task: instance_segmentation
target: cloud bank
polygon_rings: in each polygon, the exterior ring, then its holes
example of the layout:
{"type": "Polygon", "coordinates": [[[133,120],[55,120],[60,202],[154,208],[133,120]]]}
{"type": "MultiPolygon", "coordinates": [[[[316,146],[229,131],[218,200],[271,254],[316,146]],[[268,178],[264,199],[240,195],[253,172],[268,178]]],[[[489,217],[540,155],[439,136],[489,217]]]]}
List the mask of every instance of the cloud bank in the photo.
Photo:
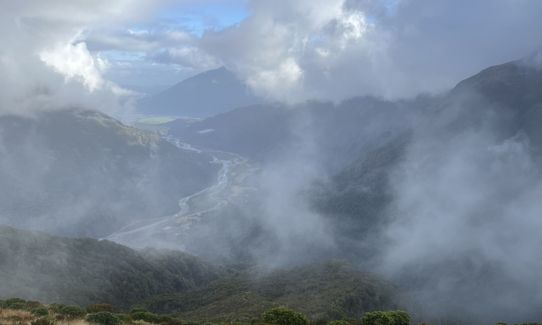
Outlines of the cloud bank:
{"type": "Polygon", "coordinates": [[[542,22],[536,17],[542,8],[541,2],[529,0],[504,0],[448,1],[442,0],[356,1],[335,0],[331,1],[253,1],[249,4],[250,16],[239,24],[221,31],[204,33],[200,46],[221,59],[225,65],[234,69],[258,92],[277,99],[292,101],[314,98],[339,100],[357,95],[374,95],[392,98],[413,96],[421,92],[439,92],[451,87],[455,82],[487,66],[524,56],[540,47],[538,32],[542,27],[542,22]]]}
{"type": "Polygon", "coordinates": [[[207,0],[203,2],[139,1],[122,0],[112,4],[102,1],[87,2],[75,1],[67,5],[59,1],[48,2],[26,1],[19,3],[3,2],[2,27],[4,31],[0,65],[17,81],[1,83],[15,89],[28,88],[27,82],[38,84],[55,77],[45,76],[39,58],[46,59],[48,67],[68,80],[81,82],[89,91],[112,87],[108,79],[119,83],[125,88],[148,91],[172,84],[188,76],[223,65],[231,69],[259,94],[270,99],[293,103],[309,99],[340,100],[359,95],[373,95],[393,99],[443,91],[451,87],[457,81],[487,66],[523,57],[540,48],[542,40],[537,36],[542,24],[537,15],[542,9],[542,3],[535,0],[476,0],[472,1],[422,0],[403,0],[231,1],[232,6],[246,5],[246,16],[230,22],[230,26],[213,22],[202,14],[200,27],[182,20],[196,7],[226,5],[230,2],[207,0]],[[169,16],[178,10],[181,22],[169,16]]]}
{"type": "Polygon", "coordinates": [[[0,21],[2,48],[0,52],[0,68],[3,72],[0,78],[0,112],[22,112],[30,110],[32,107],[82,105],[120,115],[125,108],[123,95],[127,93],[113,83],[103,78],[103,73],[107,67],[107,62],[96,53],[91,53],[87,48],[84,37],[84,31],[103,25],[114,25],[123,21],[137,19],[150,8],[151,2],[133,1],[71,1],[39,1],[1,1],[0,21]]]}

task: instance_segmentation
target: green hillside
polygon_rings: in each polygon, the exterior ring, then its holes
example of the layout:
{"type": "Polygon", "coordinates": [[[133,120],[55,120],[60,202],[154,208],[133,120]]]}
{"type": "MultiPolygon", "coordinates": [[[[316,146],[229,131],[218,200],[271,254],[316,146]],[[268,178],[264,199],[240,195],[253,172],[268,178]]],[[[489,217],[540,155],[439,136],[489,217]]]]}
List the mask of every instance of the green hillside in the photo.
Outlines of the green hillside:
{"type": "Polygon", "coordinates": [[[285,306],[304,312],[311,319],[357,318],[365,311],[394,307],[394,288],[372,275],[361,272],[343,262],[332,262],[272,271],[263,271],[257,268],[244,266],[217,266],[202,261],[197,258],[180,252],[151,250],[138,251],[107,241],[55,237],[41,233],[23,231],[8,227],[0,227],[0,299],[15,297],[53,303],[73,304],[84,306],[97,303],[108,303],[127,310],[133,307],[143,307],[160,314],[174,314],[182,318],[196,321],[213,320],[249,320],[260,315],[265,310],[274,306],[285,306]]]}
{"type": "Polygon", "coordinates": [[[107,303],[127,308],[137,302],[158,294],[180,292],[199,287],[216,278],[219,273],[218,268],[205,263],[189,255],[176,252],[138,252],[126,247],[107,241],[100,241],[93,239],[74,239],[55,237],[40,233],[34,233],[7,227],[0,227],[0,298],[18,297],[49,302],[83,305],[95,303],[107,303]]]}

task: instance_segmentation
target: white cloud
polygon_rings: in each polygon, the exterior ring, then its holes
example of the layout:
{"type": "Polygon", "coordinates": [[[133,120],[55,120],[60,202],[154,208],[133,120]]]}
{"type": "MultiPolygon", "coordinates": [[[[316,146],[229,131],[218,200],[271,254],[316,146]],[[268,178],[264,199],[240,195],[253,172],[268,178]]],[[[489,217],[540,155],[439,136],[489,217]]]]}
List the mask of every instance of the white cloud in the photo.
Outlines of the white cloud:
{"type": "Polygon", "coordinates": [[[301,89],[297,86],[302,82],[303,72],[295,60],[291,57],[287,57],[281,62],[277,62],[277,67],[271,69],[254,71],[246,76],[247,80],[246,79],[247,84],[255,90],[257,94],[274,98],[275,99],[288,100],[295,96],[300,95],[301,89]]]}
{"type": "Polygon", "coordinates": [[[439,92],[449,88],[462,79],[488,66],[523,57],[542,44],[537,32],[542,29],[542,22],[537,15],[542,9],[542,2],[535,0],[474,0],[467,3],[448,0],[409,0],[387,1],[366,0],[294,1],[249,1],[250,15],[242,23],[220,31],[207,31],[198,45],[234,70],[258,92],[280,100],[293,101],[315,98],[339,100],[357,95],[374,95],[392,98],[413,96],[421,92],[439,92]],[[294,75],[289,67],[296,67],[294,75]]]}
{"type": "Polygon", "coordinates": [[[220,66],[219,62],[215,57],[211,56],[197,47],[188,45],[189,46],[183,46],[160,50],[155,53],[151,54],[152,60],[160,63],[173,64],[179,65],[186,68],[194,69],[199,71],[212,69],[220,66]]]}
{"type": "Polygon", "coordinates": [[[148,14],[150,6],[156,3],[152,1],[121,0],[112,2],[103,0],[89,1],[76,0],[67,2],[58,0],[44,1],[35,0],[21,1],[8,1],[0,0],[1,9],[0,16],[0,24],[2,47],[0,51],[0,69],[4,72],[0,77],[0,111],[24,111],[35,107],[75,105],[104,110],[110,113],[121,111],[125,98],[117,98],[123,91],[118,87],[104,79],[102,73],[108,64],[100,56],[89,52],[84,41],[84,31],[106,25],[114,26],[128,20],[133,21],[148,14]]]}
{"type": "Polygon", "coordinates": [[[0,83],[12,88],[21,83],[27,88],[30,75],[36,84],[47,83],[47,78],[35,58],[47,57],[51,68],[67,77],[70,83],[82,81],[87,89],[96,89],[104,86],[100,56],[111,62],[107,75],[127,85],[137,85],[138,89],[158,89],[152,84],[161,78],[149,77],[170,70],[159,86],[223,64],[233,70],[258,93],[276,100],[295,102],[310,99],[326,99],[339,100],[358,95],[374,95],[392,98],[412,96],[422,92],[436,92],[448,89],[458,81],[488,66],[525,56],[541,45],[542,40],[537,36],[542,24],[536,13],[542,12],[542,2],[535,0],[475,0],[465,3],[448,0],[301,0],[247,1],[248,16],[238,24],[219,30],[206,30],[201,37],[178,25],[151,18],[142,24],[134,24],[164,2],[125,0],[111,2],[100,0],[90,2],[53,0],[46,3],[41,1],[2,1],[1,25],[3,46],[0,52],[1,62],[12,62],[10,67],[2,66],[5,71],[18,75],[0,83]]]}
{"type": "Polygon", "coordinates": [[[331,95],[311,87],[313,73],[310,66],[315,67],[315,60],[321,60],[324,65],[332,61],[338,52],[350,47],[352,43],[363,42],[363,38],[369,26],[362,12],[347,9],[342,0],[331,1],[275,1],[271,2],[255,1],[250,2],[250,16],[238,25],[218,32],[211,31],[204,34],[201,43],[203,48],[223,61],[225,65],[233,69],[259,93],[266,94],[272,98],[290,102],[300,100],[331,95]]]}
{"type": "Polygon", "coordinates": [[[40,59],[57,72],[63,75],[66,81],[73,79],[81,81],[87,88],[90,92],[102,88],[105,82],[101,74],[103,68],[106,64],[101,59],[93,57],[88,51],[84,42],[75,44],[60,44],[51,49],[47,49],[39,53],[40,59]]]}
{"type": "MultiPolygon", "coordinates": [[[[345,16],[340,22],[343,30],[342,37],[345,42],[356,40],[360,39],[363,35],[367,29],[367,24],[365,18],[363,14],[359,12],[353,12],[345,15],[345,16]]],[[[343,48],[347,45],[343,44],[343,48]]]]}

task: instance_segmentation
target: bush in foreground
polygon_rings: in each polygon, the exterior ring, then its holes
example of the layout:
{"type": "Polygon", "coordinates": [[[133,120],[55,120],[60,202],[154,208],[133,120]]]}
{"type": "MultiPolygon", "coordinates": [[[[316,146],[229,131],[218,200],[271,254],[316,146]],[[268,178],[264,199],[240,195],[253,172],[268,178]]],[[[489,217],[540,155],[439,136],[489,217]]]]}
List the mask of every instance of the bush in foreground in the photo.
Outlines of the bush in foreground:
{"type": "Polygon", "coordinates": [[[120,319],[116,316],[110,312],[106,311],[100,311],[100,312],[88,314],[86,317],[87,322],[103,325],[116,325],[120,323],[120,319]]]}
{"type": "Polygon", "coordinates": [[[374,311],[372,312],[368,312],[364,314],[361,321],[362,325],[410,325],[410,317],[407,312],[401,311],[374,311]]]}
{"type": "Polygon", "coordinates": [[[15,310],[24,310],[33,312],[33,311],[38,309],[45,308],[40,302],[36,301],[26,300],[19,298],[11,298],[4,300],[0,300],[0,308],[10,309],[15,310]]]}
{"type": "Polygon", "coordinates": [[[62,316],[62,318],[66,318],[70,319],[81,318],[86,315],[86,311],[81,308],[77,306],[53,305],[55,306],[52,305],[52,309],[58,316],[62,316]]]}
{"type": "Polygon", "coordinates": [[[132,311],[130,315],[133,320],[141,320],[150,323],[159,323],[162,321],[162,317],[156,314],[146,311],[138,311],[140,310],[133,312],[132,311]]]}
{"type": "Polygon", "coordinates": [[[47,316],[49,313],[47,308],[43,307],[39,307],[32,309],[31,312],[34,316],[47,316]]]}
{"type": "Polygon", "coordinates": [[[281,325],[307,325],[308,323],[306,317],[302,314],[294,311],[287,308],[281,307],[277,307],[279,308],[274,308],[267,311],[262,314],[262,318],[264,322],[269,323],[281,325]]]}
{"type": "Polygon", "coordinates": [[[25,309],[26,307],[26,300],[25,300],[18,298],[9,298],[11,299],[4,300],[2,304],[3,309],[4,308],[18,310],[25,309]]]}

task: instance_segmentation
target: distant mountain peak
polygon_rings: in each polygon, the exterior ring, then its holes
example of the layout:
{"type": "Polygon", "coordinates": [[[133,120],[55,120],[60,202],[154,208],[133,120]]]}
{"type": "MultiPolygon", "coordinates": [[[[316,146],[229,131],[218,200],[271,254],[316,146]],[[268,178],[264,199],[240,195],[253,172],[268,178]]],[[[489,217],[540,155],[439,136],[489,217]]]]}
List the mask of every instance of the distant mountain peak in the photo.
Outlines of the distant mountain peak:
{"type": "Polygon", "coordinates": [[[238,107],[251,105],[261,103],[262,99],[255,96],[251,89],[244,84],[233,72],[223,66],[212,70],[209,70],[188,78],[174,85],[160,93],[141,100],[138,105],[139,111],[145,114],[186,117],[207,117],[226,112],[238,107]]]}
{"type": "Polygon", "coordinates": [[[474,91],[495,103],[503,104],[512,107],[527,107],[529,103],[535,103],[542,99],[540,91],[542,84],[542,53],[537,53],[526,58],[490,67],[483,70],[477,74],[462,81],[452,90],[452,93],[469,92],[474,91]]]}

